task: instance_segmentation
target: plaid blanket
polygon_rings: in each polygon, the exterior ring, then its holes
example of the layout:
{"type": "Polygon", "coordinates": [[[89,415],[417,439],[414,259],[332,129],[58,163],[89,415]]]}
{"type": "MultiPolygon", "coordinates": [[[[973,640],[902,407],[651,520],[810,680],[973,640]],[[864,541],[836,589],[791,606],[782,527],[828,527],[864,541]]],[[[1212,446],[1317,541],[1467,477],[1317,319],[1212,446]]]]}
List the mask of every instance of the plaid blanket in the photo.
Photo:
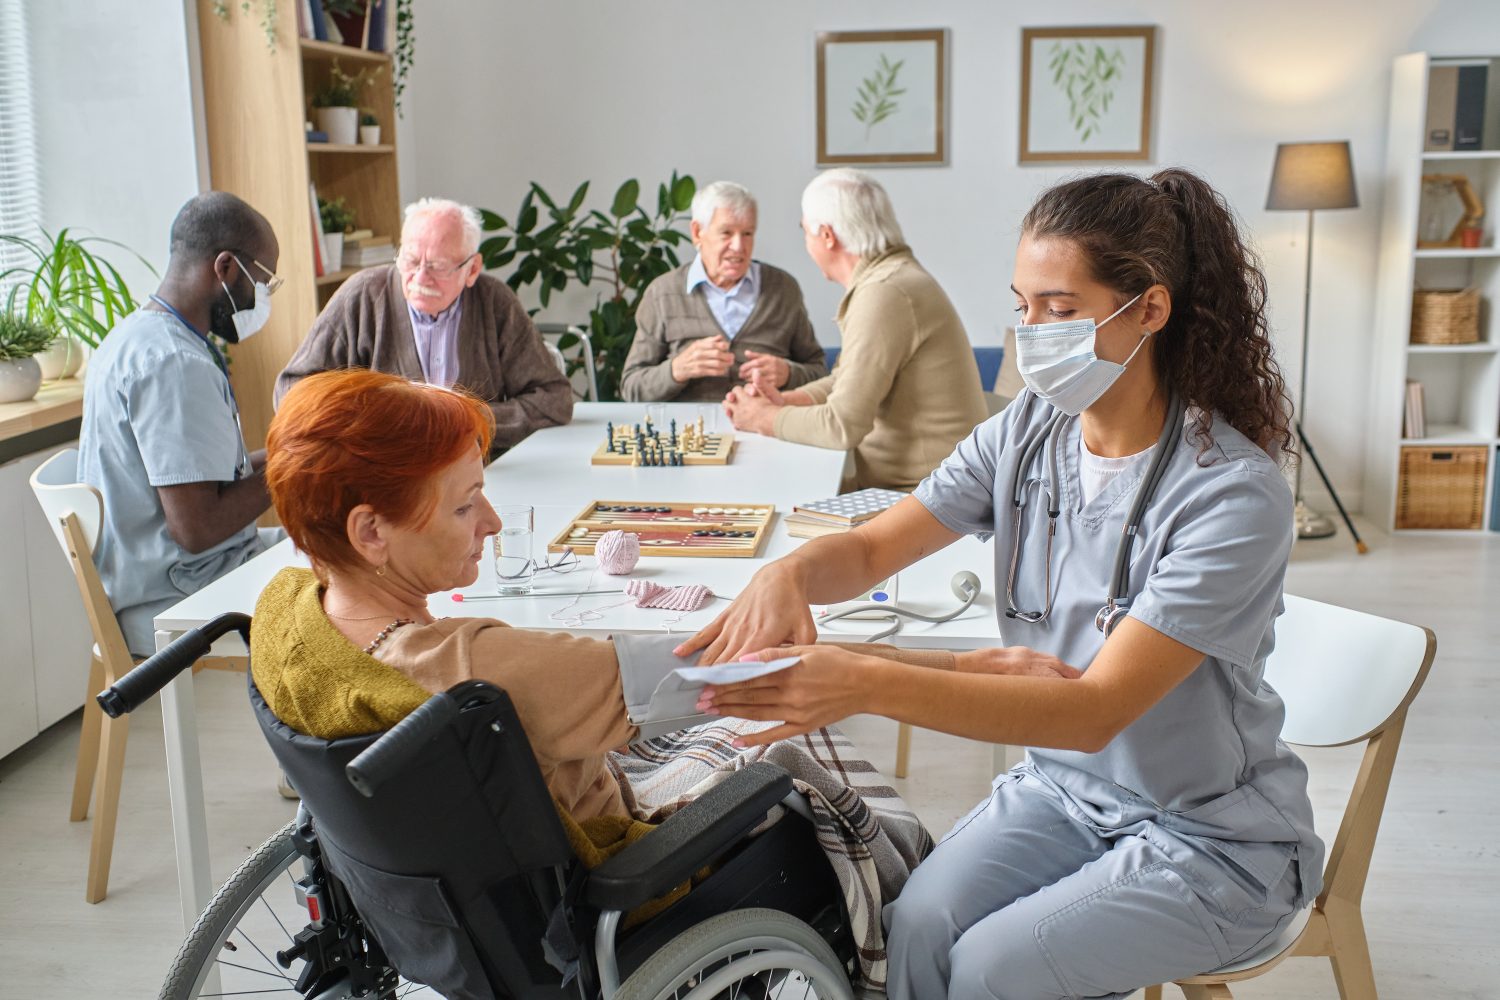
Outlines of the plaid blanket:
{"type": "MultiPolygon", "coordinates": [[[[635,744],[625,752],[610,754],[610,762],[627,790],[627,805],[639,819],[657,822],[746,764],[763,759],[788,771],[795,788],[807,796],[814,814],[818,840],[841,884],[857,950],[864,996],[883,996],[886,978],[886,954],[882,923],[882,905],[896,897],[912,870],[935,846],[928,832],[890,784],[839,730],[829,728],[762,747],[737,749],[730,744],[735,737],[767,728],[767,724],[728,719],[635,744]]],[[[764,826],[780,817],[779,806],[764,826]]]]}

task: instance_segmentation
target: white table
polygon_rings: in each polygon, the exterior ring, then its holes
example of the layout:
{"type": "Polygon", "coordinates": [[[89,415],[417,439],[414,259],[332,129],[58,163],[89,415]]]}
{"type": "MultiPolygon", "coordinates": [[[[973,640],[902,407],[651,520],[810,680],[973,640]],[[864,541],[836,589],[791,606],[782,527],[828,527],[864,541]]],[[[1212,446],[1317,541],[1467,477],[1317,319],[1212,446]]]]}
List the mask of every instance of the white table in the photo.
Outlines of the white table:
{"type": "MultiPolygon", "coordinates": [[[[644,408],[635,404],[579,404],[572,426],[539,431],[491,465],[486,473],[486,493],[493,502],[532,502],[537,508],[533,550],[540,556],[548,541],[591,499],[694,500],[775,504],[783,514],[796,502],[836,493],[844,455],[749,435],[741,437],[734,463],[727,467],[636,468],[593,467],[586,464],[610,419],[637,420],[644,408]]],[[[206,820],[191,671],[168,684],[162,695],[171,806],[184,922],[190,928],[216,888],[209,871],[206,820]]],[[[520,627],[557,630],[602,638],[612,634],[656,632],[677,613],[624,606],[608,609],[601,619],[566,627],[553,615],[574,599],[570,593],[588,585],[595,590],[620,590],[622,581],[593,571],[595,560],[587,556],[578,570],[565,575],[540,573],[532,597],[487,599],[494,594],[493,560],[482,560],[480,579],[458,604],[449,593],[434,595],[429,606],[435,616],[493,616],[520,627]]],[[[956,606],[950,580],[960,569],[977,572],[986,590],[967,612],[945,624],[911,623],[888,642],[911,648],[971,649],[998,643],[990,545],[966,538],[900,574],[900,604],[925,614],[940,614],[956,606]]],[[[644,557],[632,575],[669,586],[703,582],[720,598],[680,620],[672,630],[690,634],[710,622],[765,560],[782,556],[802,542],[787,535],[779,514],[757,558],[644,557]]],[[[225,611],[251,613],[262,588],[282,568],[307,562],[284,541],[155,617],[157,649],[225,611]]],[[[820,628],[820,638],[857,640],[881,627],[880,623],[839,621],[820,628]]],[[[575,609],[624,602],[621,592],[581,596],[575,609]]],[[[696,418],[697,405],[677,404],[673,408],[696,418]]]]}

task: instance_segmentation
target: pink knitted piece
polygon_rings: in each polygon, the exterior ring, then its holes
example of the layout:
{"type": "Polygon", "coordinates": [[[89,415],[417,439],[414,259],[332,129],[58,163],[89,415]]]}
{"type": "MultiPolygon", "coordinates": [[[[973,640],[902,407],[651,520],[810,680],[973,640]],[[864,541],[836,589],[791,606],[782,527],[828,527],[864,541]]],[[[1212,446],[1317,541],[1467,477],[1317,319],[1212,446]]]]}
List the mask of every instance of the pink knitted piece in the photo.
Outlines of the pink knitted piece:
{"type": "Polygon", "coordinates": [[[701,584],[669,588],[647,580],[629,580],[626,585],[626,593],[635,598],[636,607],[665,609],[686,612],[697,610],[713,598],[712,590],[701,584]]]}

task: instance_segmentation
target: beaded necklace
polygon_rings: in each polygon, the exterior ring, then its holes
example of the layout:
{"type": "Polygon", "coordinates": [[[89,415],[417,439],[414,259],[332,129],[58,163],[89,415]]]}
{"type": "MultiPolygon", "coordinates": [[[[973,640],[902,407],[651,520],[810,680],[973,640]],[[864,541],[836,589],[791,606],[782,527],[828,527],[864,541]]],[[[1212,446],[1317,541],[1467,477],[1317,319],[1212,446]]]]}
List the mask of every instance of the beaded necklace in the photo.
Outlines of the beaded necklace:
{"type": "Polygon", "coordinates": [[[396,629],[405,625],[413,624],[413,619],[399,618],[393,621],[378,633],[370,643],[363,650],[365,654],[372,655],[375,651],[396,629]]]}

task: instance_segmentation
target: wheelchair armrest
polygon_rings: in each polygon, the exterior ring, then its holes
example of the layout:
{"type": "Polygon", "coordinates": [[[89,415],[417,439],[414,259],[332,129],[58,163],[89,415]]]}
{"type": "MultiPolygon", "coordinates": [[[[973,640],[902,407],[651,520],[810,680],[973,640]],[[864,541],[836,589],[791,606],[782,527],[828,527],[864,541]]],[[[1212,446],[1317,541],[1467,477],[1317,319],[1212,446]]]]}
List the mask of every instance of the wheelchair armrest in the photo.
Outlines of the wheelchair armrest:
{"type": "Polygon", "coordinates": [[[665,893],[725,852],[793,790],[790,776],[779,767],[765,762],[755,762],[735,773],[670,816],[661,826],[589,872],[584,895],[587,902],[600,910],[629,911],[665,893]]]}

